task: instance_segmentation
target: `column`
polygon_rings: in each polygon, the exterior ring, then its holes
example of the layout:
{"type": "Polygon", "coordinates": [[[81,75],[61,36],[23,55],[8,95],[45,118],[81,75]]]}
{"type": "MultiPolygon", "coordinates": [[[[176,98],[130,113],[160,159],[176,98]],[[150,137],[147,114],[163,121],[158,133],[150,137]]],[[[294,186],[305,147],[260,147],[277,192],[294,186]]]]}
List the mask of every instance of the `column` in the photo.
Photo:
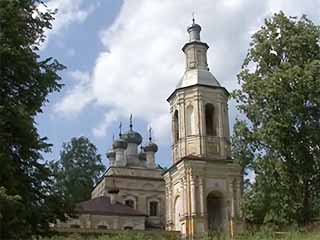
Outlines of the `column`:
{"type": "Polygon", "coordinates": [[[229,197],[230,201],[230,216],[228,217],[234,218],[235,213],[234,198],[234,185],[233,180],[229,179],[229,193],[230,199],[229,197]]]}
{"type": "Polygon", "coordinates": [[[185,218],[188,214],[188,210],[187,197],[187,184],[186,177],[183,177],[182,180],[182,197],[181,201],[182,199],[183,209],[183,215],[185,218]]]}
{"type": "Polygon", "coordinates": [[[169,201],[168,214],[169,218],[168,216],[168,223],[170,227],[170,230],[172,230],[173,222],[174,222],[173,217],[173,210],[174,212],[172,201],[173,201],[172,196],[172,191],[170,188],[169,197],[169,201]]]}
{"type": "Polygon", "coordinates": [[[235,185],[236,191],[236,215],[237,217],[241,217],[242,216],[240,204],[241,196],[241,178],[240,178],[236,180],[236,187],[235,185]]]}
{"type": "Polygon", "coordinates": [[[191,215],[196,215],[197,211],[196,206],[196,197],[195,180],[195,176],[190,175],[190,183],[191,199],[191,215]]]}
{"type": "Polygon", "coordinates": [[[205,206],[204,197],[204,193],[203,178],[199,178],[199,191],[200,207],[200,215],[203,216],[205,215],[205,208],[204,204],[205,206]]]}
{"type": "Polygon", "coordinates": [[[224,137],[223,126],[223,114],[222,110],[223,111],[222,104],[219,99],[217,103],[218,109],[218,111],[214,113],[217,114],[218,114],[218,136],[220,137],[224,137]]]}

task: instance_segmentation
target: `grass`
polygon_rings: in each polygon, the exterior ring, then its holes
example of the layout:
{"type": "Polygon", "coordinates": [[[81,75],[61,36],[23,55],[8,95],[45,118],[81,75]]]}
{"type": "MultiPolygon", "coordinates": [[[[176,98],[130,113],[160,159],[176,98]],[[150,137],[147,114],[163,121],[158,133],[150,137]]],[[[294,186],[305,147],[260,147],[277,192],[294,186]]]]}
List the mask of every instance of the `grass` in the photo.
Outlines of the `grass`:
{"type": "MultiPolygon", "coordinates": [[[[126,232],[116,233],[117,234],[107,235],[102,234],[100,235],[82,235],[78,234],[60,235],[56,235],[49,237],[42,237],[38,240],[178,240],[177,236],[168,234],[152,233],[144,233],[126,232]]],[[[280,233],[262,232],[255,232],[253,233],[247,233],[236,236],[233,240],[271,240],[275,239],[284,240],[320,240],[320,232],[299,233],[299,232],[280,233]]],[[[211,237],[204,237],[200,240],[227,240],[231,239],[221,235],[219,236],[216,235],[211,237]]]]}

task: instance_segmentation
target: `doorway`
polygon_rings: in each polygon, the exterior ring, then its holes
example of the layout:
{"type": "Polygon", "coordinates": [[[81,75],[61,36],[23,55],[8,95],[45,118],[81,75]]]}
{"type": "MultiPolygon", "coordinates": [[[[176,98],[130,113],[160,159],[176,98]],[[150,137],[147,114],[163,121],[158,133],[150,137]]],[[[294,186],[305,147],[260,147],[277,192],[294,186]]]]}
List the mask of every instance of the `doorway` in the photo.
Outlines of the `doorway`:
{"type": "Polygon", "coordinates": [[[223,200],[223,195],[219,192],[215,192],[215,191],[210,193],[207,197],[207,203],[208,223],[208,229],[210,232],[215,231],[213,232],[218,232],[223,231],[223,221],[224,217],[223,212],[224,207],[223,200]]]}

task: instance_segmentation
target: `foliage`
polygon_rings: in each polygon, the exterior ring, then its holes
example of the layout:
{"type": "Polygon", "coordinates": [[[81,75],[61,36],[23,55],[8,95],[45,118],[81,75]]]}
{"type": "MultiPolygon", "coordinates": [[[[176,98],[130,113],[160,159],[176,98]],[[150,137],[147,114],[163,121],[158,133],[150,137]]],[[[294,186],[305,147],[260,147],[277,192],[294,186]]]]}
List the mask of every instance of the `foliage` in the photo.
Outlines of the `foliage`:
{"type": "MultiPolygon", "coordinates": [[[[118,234],[108,235],[110,234],[105,235],[103,234],[94,236],[88,235],[72,234],[68,236],[57,235],[49,238],[47,237],[38,239],[41,240],[166,240],[176,240],[178,239],[176,235],[171,235],[168,233],[165,234],[156,232],[152,234],[153,233],[140,232],[142,233],[129,232],[116,233],[118,234]]],[[[259,231],[257,232],[246,232],[235,236],[233,240],[271,240],[275,239],[290,240],[315,240],[320,239],[320,232],[313,232],[307,233],[292,231],[294,232],[275,233],[268,231],[259,231]]],[[[218,236],[204,237],[200,240],[226,240],[231,238],[226,235],[222,236],[218,236]]]]}
{"type": "Polygon", "coordinates": [[[1,210],[0,239],[9,239],[22,237],[26,238],[31,233],[47,230],[49,222],[59,218],[64,218],[62,205],[59,194],[52,189],[51,174],[46,164],[42,161],[41,152],[49,151],[51,145],[46,142],[46,138],[39,135],[35,124],[35,116],[42,111],[42,107],[49,93],[59,91],[62,86],[59,82],[60,78],[57,73],[65,67],[52,58],[40,59],[37,52],[39,44],[45,40],[44,31],[51,28],[54,12],[46,8],[40,0],[0,0],[0,57],[1,61],[0,68],[0,160],[1,210]],[[43,12],[38,11],[38,5],[43,5],[43,12]]]}
{"type": "Polygon", "coordinates": [[[72,204],[77,203],[81,201],[90,199],[92,188],[96,184],[105,168],[102,163],[100,154],[97,154],[97,150],[94,144],[91,143],[88,138],[82,137],[77,138],[72,138],[70,142],[63,144],[63,150],[61,151],[59,160],[51,164],[51,168],[52,168],[55,176],[57,188],[63,192],[67,201],[72,204]]]}
{"type": "Polygon", "coordinates": [[[265,20],[265,24],[253,35],[249,51],[238,77],[241,89],[233,92],[233,96],[237,101],[240,112],[244,113],[247,119],[242,121],[238,120],[235,126],[235,134],[233,140],[234,154],[239,160],[243,167],[253,170],[256,175],[255,183],[247,189],[245,195],[244,212],[248,220],[258,223],[274,223],[279,225],[294,223],[308,223],[313,215],[313,207],[320,194],[320,65],[320,28],[312,23],[305,15],[300,18],[292,17],[287,17],[281,12],[265,20]]]}
{"type": "Polygon", "coordinates": [[[175,233],[174,234],[170,232],[148,231],[124,231],[118,230],[120,231],[110,231],[109,233],[93,234],[95,235],[89,234],[78,234],[60,235],[62,234],[49,237],[43,237],[38,240],[176,240],[180,239],[179,235],[175,233]]]}
{"type": "Polygon", "coordinates": [[[6,190],[4,187],[0,187],[0,215],[1,227],[0,231],[2,232],[6,229],[15,229],[19,231],[23,230],[23,219],[19,219],[19,212],[23,209],[23,205],[21,201],[21,197],[18,195],[8,195],[6,190]],[[9,222],[5,221],[2,220],[4,219],[10,219],[10,221],[9,222]]]}

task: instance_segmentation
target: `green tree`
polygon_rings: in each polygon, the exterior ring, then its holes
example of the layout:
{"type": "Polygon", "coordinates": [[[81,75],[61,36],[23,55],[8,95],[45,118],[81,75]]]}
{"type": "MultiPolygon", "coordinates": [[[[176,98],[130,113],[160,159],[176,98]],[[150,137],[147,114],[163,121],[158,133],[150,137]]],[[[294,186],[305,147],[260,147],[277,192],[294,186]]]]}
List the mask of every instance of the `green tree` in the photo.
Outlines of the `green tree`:
{"type": "Polygon", "coordinates": [[[82,137],[77,138],[72,138],[70,142],[63,144],[63,149],[60,154],[60,159],[52,164],[51,165],[56,177],[56,184],[63,192],[66,199],[72,204],[78,203],[78,202],[90,199],[92,189],[99,179],[105,168],[101,160],[101,155],[97,153],[95,145],[90,142],[88,138],[82,137]]]}
{"type": "Polygon", "coordinates": [[[39,44],[45,40],[44,31],[51,28],[54,12],[48,9],[43,12],[39,12],[37,7],[43,1],[33,0],[0,0],[0,7],[0,141],[0,234],[0,239],[26,238],[31,234],[48,229],[48,224],[58,218],[64,219],[63,204],[60,200],[60,194],[52,189],[52,181],[49,169],[42,159],[41,152],[49,151],[51,145],[46,142],[46,138],[39,135],[35,124],[35,116],[42,111],[42,107],[49,93],[60,90],[62,86],[59,82],[60,78],[56,73],[65,67],[53,58],[41,59],[37,52],[39,44]]]}
{"type": "Polygon", "coordinates": [[[320,28],[314,24],[304,15],[300,18],[288,17],[281,12],[265,20],[265,24],[253,35],[249,50],[238,78],[242,88],[232,93],[238,103],[238,108],[247,118],[244,129],[243,123],[236,125],[235,132],[240,133],[241,140],[237,136],[237,141],[242,147],[236,146],[236,154],[241,149],[252,154],[252,160],[246,162],[247,155],[240,156],[245,166],[250,166],[256,174],[256,181],[247,194],[245,206],[251,212],[246,216],[254,220],[284,224],[296,222],[308,223],[313,215],[313,206],[319,197],[320,181],[320,48],[320,28]]]}

